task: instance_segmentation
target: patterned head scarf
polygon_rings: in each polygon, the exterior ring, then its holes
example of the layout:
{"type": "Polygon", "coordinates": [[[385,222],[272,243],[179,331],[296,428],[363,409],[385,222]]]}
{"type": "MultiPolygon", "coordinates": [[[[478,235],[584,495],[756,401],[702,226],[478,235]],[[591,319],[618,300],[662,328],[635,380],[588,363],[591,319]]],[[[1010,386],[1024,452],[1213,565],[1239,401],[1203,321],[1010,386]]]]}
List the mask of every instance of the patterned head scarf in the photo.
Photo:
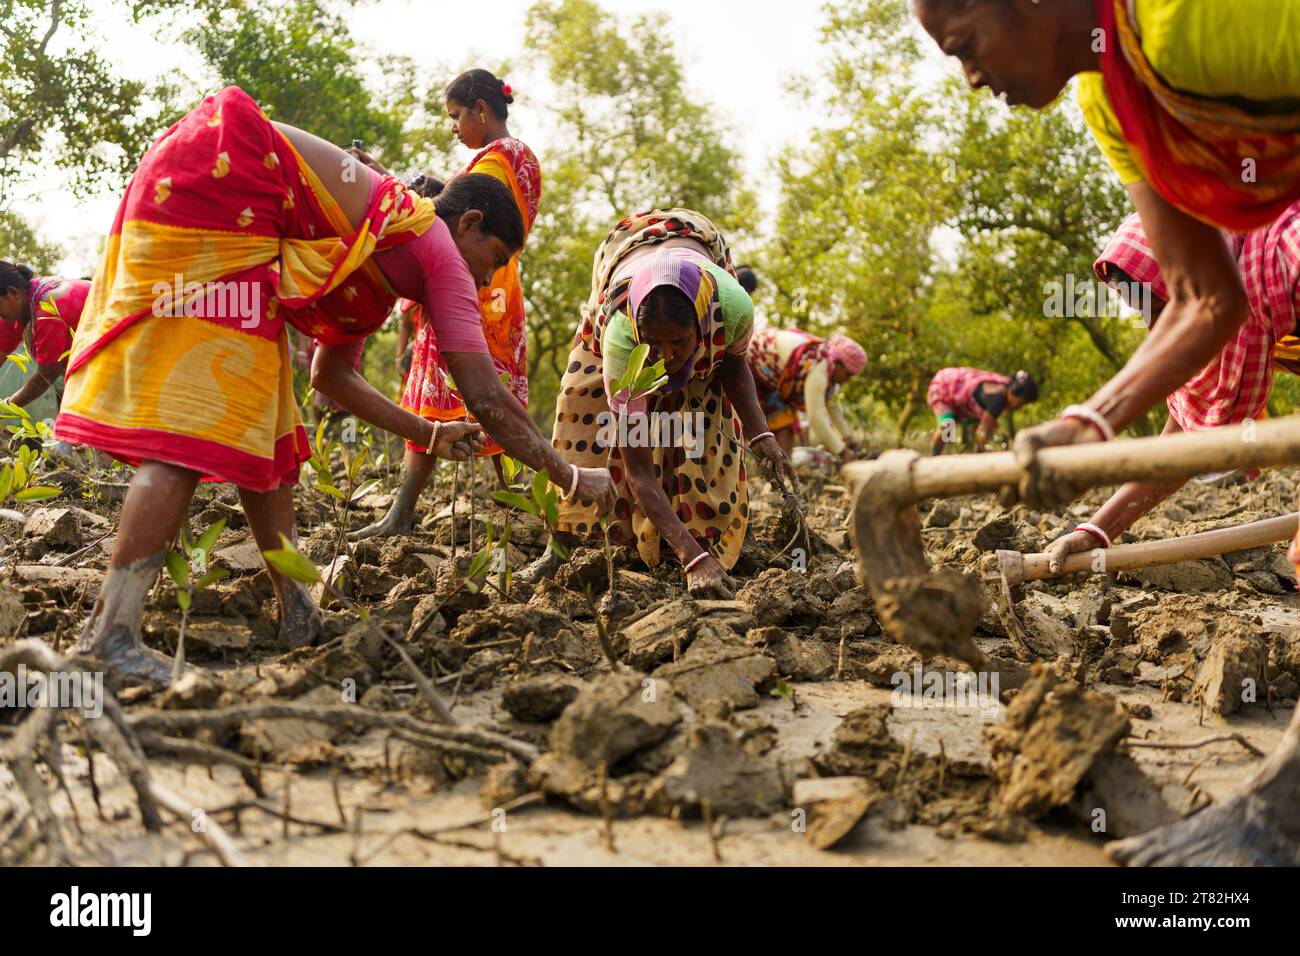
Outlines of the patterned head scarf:
{"type": "Polygon", "coordinates": [[[863,347],[853,340],[843,335],[834,335],[827,342],[827,351],[830,361],[844,366],[853,375],[861,373],[866,367],[868,363],[868,357],[863,347]]]}
{"type": "Polygon", "coordinates": [[[1134,213],[1126,219],[1110,240],[1102,254],[1094,264],[1094,272],[1103,282],[1112,283],[1114,279],[1110,272],[1111,268],[1122,270],[1132,281],[1149,286],[1153,295],[1165,301],[1169,299],[1168,291],[1158,262],[1143,229],[1140,216],[1134,213]]]}

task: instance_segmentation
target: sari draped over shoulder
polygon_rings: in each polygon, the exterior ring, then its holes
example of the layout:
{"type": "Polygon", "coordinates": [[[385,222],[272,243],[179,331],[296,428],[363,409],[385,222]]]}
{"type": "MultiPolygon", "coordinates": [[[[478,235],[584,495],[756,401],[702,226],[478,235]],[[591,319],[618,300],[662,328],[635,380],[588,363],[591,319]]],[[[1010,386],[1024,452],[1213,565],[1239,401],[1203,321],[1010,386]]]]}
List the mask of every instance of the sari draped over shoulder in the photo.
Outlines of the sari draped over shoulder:
{"type": "MultiPolygon", "coordinates": [[[[1171,415],[1184,431],[1197,431],[1266,417],[1275,366],[1294,371],[1300,370],[1300,342],[1294,335],[1300,303],[1300,203],[1295,204],[1275,222],[1249,233],[1230,237],[1239,263],[1251,307],[1248,319],[1216,357],[1166,400],[1171,415]]],[[[1111,270],[1118,269],[1131,281],[1149,284],[1156,297],[1169,299],[1160,268],[1137,214],[1132,216],[1121,226],[1095,264],[1094,271],[1104,281],[1116,281],[1111,270]]]]}
{"type": "MultiPolygon", "coordinates": [[[[484,334],[497,371],[524,408],[528,407],[527,343],[524,295],[520,274],[520,251],[494,276],[491,284],[478,292],[484,334]]],[[[428,322],[418,322],[412,353],[411,369],[402,398],[403,407],[427,419],[445,421],[465,419],[468,414],[462,397],[450,375],[438,345],[437,336],[428,322]]],[[[460,172],[491,175],[509,187],[524,220],[526,240],[537,217],[542,191],[542,177],[539,163],[529,147],[516,139],[502,139],[488,145],[460,172]]],[[[479,453],[488,457],[502,453],[499,445],[489,441],[479,453]]],[[[408,443],[409,448],[422,451],[418,446],[408,443]]]]}
{"type": "MultiPolygon", "coordinates": [[[[619,267],[631,252],[678,238],[696,241],[714,266],[734,275],[730,249],[715,225],[702,214],[686,209],[664,209],[640,214],[619,222],[598,248],[593,263],[591,295],[582,310],[558,396],[552,444],[568,463],[583,467],[609,467],[619,495],[609,526],[610,542],[631,548],[651,567],[660,564],[662,535],[639,507],[630,486],[621,446],[626,444],[610,407],[604,381],[602,343],[607,325],[617,317],[626,318],[634,278],[619,267]]],[[[651,445],[654,476],[686,530],[727,570],[737,562],[749,519],[742,428],[716,374],[729,349],[718,282],[705,270],[691,298],[696,305],[699,333],[697,348],[684,367],[685,381],[647,397],[646,421],[699,422],[699,428],[675,441],[651,425],[642,438],[651,445]]],[[[557,529],[582,535],[601,533],[593,502],[577,500],[561,504],[557,529]]],[[[635,430],[629,430],[627,440],[634,440],[635,430]]]]}
{"type": "Polygon", "coordinates": [[[437,219],[432,202],[410,194],[395,177],[382,178],[361,224],[354,228],[318,177],[245,92],[233,86],[207,98],[159,138],[144,156],[122,200],[72,346],[64,403],[54,431],[60,439],[90,445],[131,464],[153,459],[197,471],[206,479],[226,481],[259,492],[297,481],[298,466],[310,453],[293,391],[285,322],[327,345],[342,345],[368,335],[385,321],[397,297],[371,258],[374,252],[399,246],[424,234],[437,219]]]}
{"type": "Polygon", "coordinates": [[[791,427],[801,436],[797,412],[807,412],[805,397],[805,382],[814,365],[829,358],[829,346],[826,340],[798,329],[777,330],[769,328],[753,333],[747,353],[747,360],[754,378],[758,397],[765,410],[769,429],[776,431],[791,427]]]}
{"type": "Polygon", "coordinates": [[[1106,38],[1100,64],[1107,96],[1131,153],[1146,180],[1169,202],[1204,222],[1240,233],[1262,227],[1279,218],[1300,195],[1300,89],[1291,103],[1265,104],[1231,98],[1202,96],[1177,90],[1164,81],[1146,58],[1132,0],[1096,0],[1100,27],[1106,38]]]}

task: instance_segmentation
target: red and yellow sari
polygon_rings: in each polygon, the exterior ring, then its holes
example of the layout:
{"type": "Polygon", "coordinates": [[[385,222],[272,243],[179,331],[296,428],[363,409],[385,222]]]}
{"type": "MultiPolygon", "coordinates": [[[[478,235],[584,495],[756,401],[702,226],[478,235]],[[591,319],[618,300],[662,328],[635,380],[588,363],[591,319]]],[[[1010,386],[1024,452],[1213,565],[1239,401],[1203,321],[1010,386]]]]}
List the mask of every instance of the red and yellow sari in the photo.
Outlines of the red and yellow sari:
{"type": "Polygon", "coordinates": [[[1169,86],[1153,68],[1144,53],[1135,13],[1129,0],[1096,0],[1100,27],[1106,35],[1101,64],[1107,95],[1131,151],[1146,180],[1170,203],[1204,222],[1237,232],[1246,232],[1275,222],[1300,195],[1300,112],[1292,108],[1266,109],[1265,105],[1186,93],[1169,86]]]}
{"type": "MultiPolygon", "coordinates": [[[[489,287],[478,291],[484,334],[499,375],[524,407],[528,405],[527,348],[524,297],[519,268],[521,250],[495,275],[489,287]]],[[[444,421],[464,420],[469,416],[462,397],[448,370],[430,324],[414,316],[416,329],[411,365],[402,400],[403,407],[429,420],[444,421]]],[[[460,174],[474,173],[491,175],[511,188],[525,225],[525,242],[536,219],[541,196],[542,180],[539,163],[529,147],[516,139],[503,139],[486,146],[460,174]]],[[[486,457],[501,454],[501,447],[490,441],[479,454],[486,457]]],[[[408,442],[409,448],[423,452],[422,448],[408,442]]]]}
{"type": "Polygon", "coordinates": [[[408,193],[397,179],[383,178],[362,224],[354,229],[321,181],[247,94],[233,86],[207,99],[164,134],[144,156],[124,195],[71,349],[64,403],[54,431],[59,439],[89,445],[132,464],[147,460],[171,463],[258,492],[297,482],[298,464],[310,455],[293,390],[285,322],[327,345],[340,345],[369,334],[385,321],[397,297],[370,258],[375,251],[399,246],[425,233],[436,220],[433,203],[408,193]]]}

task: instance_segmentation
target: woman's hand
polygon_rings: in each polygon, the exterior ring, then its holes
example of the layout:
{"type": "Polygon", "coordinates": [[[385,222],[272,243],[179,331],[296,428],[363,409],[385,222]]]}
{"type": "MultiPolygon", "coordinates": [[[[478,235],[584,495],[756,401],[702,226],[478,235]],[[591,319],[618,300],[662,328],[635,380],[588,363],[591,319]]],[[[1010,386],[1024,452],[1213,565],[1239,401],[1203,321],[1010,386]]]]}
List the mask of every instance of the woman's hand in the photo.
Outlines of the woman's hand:
{"type": "Polygon", "coordinates": [[[350,156],[357,160],[370,169],[381,175],[388,175],[388,171],[381,165],[360,148],[355,146],[350,146],[344,151],[350,156]]]}
{"type": "Polygon", "coordinates": [[[770,435],[755,440],[749,447],[751,451],[759,461],[764,476],[785,491],[799,492],[799,486],[791,464],[775,438],[770,435]]]}
{"type": "Polygon", "coordinates": [[[1066,559],[1072,555],[1097,550],[1099,546],[1097,538],[1088,532],[1080,530],[1075,530],[1059,538],[1046,548],[1045,553],[1048,557],[1049,567],[1053,575],[1061,575],[1066,559]]]}
{"type": "Polygon", "coordinates": [[[708,599],[729,600],[733,599],[737,588],[736,582],[725,572],[713,557],[709,556],[697,564],[686,573],[687,590],[690,597],[694,599],[708,599]]]}
{"type": "Polygon", "coordinates": [[[609,471],[604,468],[578,468],[578,481],[574,498],[594,502],[599,516],[604,516],[612,512],[617,498],[616,489],[609,471]]]}
{"type": "Polygon", "coordinates": [[[1059,419],[1018,432],[1013,449],[1023,473],[1017,486],[1003,486],[1001,500],[1006,507],[1019,503],[1032,508],[1050,509],[1064,505],[1078,496],[1087,486],[1073,485],[1069,480],[1042,467],[1038,460],[1038,453],[1041,448],[1100,442],[1102,438],[1092,424],[1075,419],[1059,419]]]}
{"type": "MultiPolygon", "coordinates": [[[[476,423],[456,422],[445,422],[437,426],[437,441],[432,450],[437,457],[455,461],[468,461],[486,444],[482,426],[476,423]]],[[[430,432],[428,441],[432,441],[435,423],[429,422],[430,432]]]]}

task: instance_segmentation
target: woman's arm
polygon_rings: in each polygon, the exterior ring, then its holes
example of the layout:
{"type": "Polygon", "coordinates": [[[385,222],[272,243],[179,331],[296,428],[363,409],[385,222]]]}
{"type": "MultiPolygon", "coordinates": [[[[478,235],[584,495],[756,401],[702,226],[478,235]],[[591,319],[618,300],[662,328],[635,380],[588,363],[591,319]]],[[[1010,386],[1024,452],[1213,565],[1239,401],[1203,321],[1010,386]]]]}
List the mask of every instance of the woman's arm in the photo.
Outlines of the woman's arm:
{"type": "MultiPolygon", "coordinates": [[[[1186,479],[1169,482],[1129,482],[1122,486],[1090,519],[1090,523],[1104,531],[1113,541],[1158,504],[1180,489],[1186,483],[1186,479]]],[[[1049,557],[1049,566],[1054,573],[1059,573],[1068,555],[1097,548],[1099,541],[1089,532],[1076,530],[1057,539],[1045,550],[1049,557]]],[[[1171,415],[1162,432],[1164,436],[1182,431],[1171,415]]]]}
{"type": "Polygon", "coordinates": [[[1170,300],[1153,329],[1120,372],[1091,397],[1087,404],[1104,415],[1118,432],[1177,390],[1218,354],[1249,317],[1250,308],[1237,261],[1221,232],[1170,205],[1143,181],[1129,187],[1170,293],[1170,300]]]}
{"type": "Polygon", "coordinates": [[[845,441],[832,422],[826,397],[829,386],[829,373],[828,362],[823,360],[812,367],[805,379],[804,400],[813,441],[822,445],[833,455],[840,456],[845,448],[845,441]]]}
{"type": "Polygon", "coordinates": [[[796,490],[798,486],[788,459],[767,427],[767,419],[758,400],[753,376],[743,353],[727,353],[717,372],[725,394],[735,409],[741,421],[750,450],[758,458],[768,477],[784,490],[796,490]],[[756,441],[751,437],[769,432],[766,437],[756,441]]]}
{"type": "Polygon", "coordinates": [[[66,368],[66,362],[55,364],[37,364],[33,375],[7,400],[12,404],[24,407],[39,398],[58,377],[63,374],[66,368]]]}
{"type": "Polygon", "coordinates": [[[988,440],[998,430],[998,419],[987,411],[983,411],[975,433],[975,441],[978,451],[982,453],[986,450],[988,440]]]}
{"type": "MultiPolygon", "coordinates": [[[[489,353],[449,352],[441,353],[470,413],[508,454],[536,471],[546,471],[554,484],[567,491],[572,480],[573,469],[539,430],[527,412],[501,381],[489,353]]],[[[614,507],[615,491],[607,469],[578,468],[577,498],[595,502],[600,513],[606,513],[614,507]]]]}
{"type": "MultiPolygon", "coordinates": [[[[334,401],[346,411],[374,426],[400,436],[421,446],[428,447],[433,438],[434,424],[411,413],[389,400],[356,371],[352,363],[340,349],[319,345],[314,353],[311,370],[311,384],[316,391],[334,401]]],[[[480,426],[461,423],[448,423],[438,430],[439,439],[434,452],[441,457],[456,460],[465,460],[483,444],[480,426]]]]}

